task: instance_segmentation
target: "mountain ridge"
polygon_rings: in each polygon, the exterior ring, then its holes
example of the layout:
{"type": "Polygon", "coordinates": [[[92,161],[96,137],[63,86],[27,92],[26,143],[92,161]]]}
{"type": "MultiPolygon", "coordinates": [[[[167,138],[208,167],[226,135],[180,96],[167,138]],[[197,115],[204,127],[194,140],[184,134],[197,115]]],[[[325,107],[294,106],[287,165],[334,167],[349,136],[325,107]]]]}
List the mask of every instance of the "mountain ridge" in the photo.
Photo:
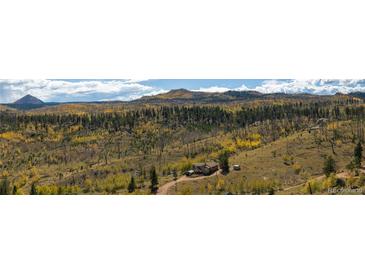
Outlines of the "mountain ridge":
{"type": "Polygon", "coordinates": [[[155,95],[148,96],[144,96],[138,99],[131,101],[133,103],[200,103],[215,103],[238,102],[250,100],[260,99],[264,99],[301,98],[305,99],[308,98],[318,98],[329,95],[319,95],[307,93],[262,93],[258,91],[254,90],[230,90],[223,92],[211,92],[193,91],[185,89],[173,89],[168,92],[155,95]]]}
{"type": "Polygon", "coordinates": [[[177,89],[173,89],[168,92],[145,96],[131,101],[102,101],[66,102],[45,102],[29,94],[21,98],[10,104],[2,104],[2,105],[18,109],[24,109],[24,110],[64,104],[115,104],[119,103],[135,105],[136,104],[146,104],[150,103],[155,104],[163,104],[167,103],[178,104],[197,104],[236,103],[253,100],[264,100],[287,99],[316,99],[341,96],[345,96],[365,100],[365,93],[357,91],[346,94],[344,93],[338,92],[332,95],[323,95],[307,93],[264,93],[254,90],[228,90],[224,92],[212,92],[194,91],[182,88],[177,89]]]}
{"type": "Polygon", "coordinates": [[[256,99],[265,95],[253,90],[242,91],[230,90],[223,92],[213,92],[193,91],[185,89],[173,89],[168,92],[150,96],[144,96],[138,99],[131,101],[136,103],[143,102],[151,102],[156,103],[166,101],[164,102],[169,102],[182,103],[191,101],[204,102],[226,102],[238,100],[252,99],[256,99]]]}

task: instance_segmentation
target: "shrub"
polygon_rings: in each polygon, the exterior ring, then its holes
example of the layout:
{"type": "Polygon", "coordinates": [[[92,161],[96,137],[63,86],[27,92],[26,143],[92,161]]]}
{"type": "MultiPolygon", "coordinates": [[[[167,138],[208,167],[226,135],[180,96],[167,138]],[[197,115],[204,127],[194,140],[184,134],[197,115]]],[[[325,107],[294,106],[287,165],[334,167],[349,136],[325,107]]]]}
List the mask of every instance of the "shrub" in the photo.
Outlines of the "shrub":
{"type": "Polygon", "coordinates": [[[314,180],[310,180],[306,183],[305,188],[306,193],[310,194],[314,194],[318,192],[322,191],[323,186],[321,182],[317,180],[313,179],[314,180]]]}
{"type": "Polygon", "coordinates": [[[329,188],[340,187],[344,187],[346,184],[344,180],[340,178],[338,178],[333,174],[330,175],[330,176],[323,181],[323,188],[329,188]]]}
{"type": "Polygon", "coordinates": [[[358,180],[359,186],[363,186],[365,183],[365,174],[361,173],[363,174],[360,174],[360,176],[358,180]]]}
{"type": "Polygon", "coordinates": [[[286,155],[284,156],[283,157],[283,162],[284,164],[289,166],[294,164],[294,161],[292,156],[286,155]]]}
{"type": "Polygon", "coordinates": [[[326,157],[324,164],[323,171],[326,176],[329,177],[331,173],[337,172],[336,171],[336,166],[335,161],[331,156],[327,156],[329,157],[326,157]]]}
{"type": "Polygon", "coordinates": [[[180,169],[181,173],[183,173],[191,169],[192,169],[192,163],[188,160],[183,161],[180,165],[180,169]]]}
{"type": "Polygon", "coordinates": [[[293,167],[294,173],[298,175],[301,171],[302,170],[302,166],[297,163],[296,163],[291,167],[293,167]]]}
{"type": "Polygon", "coordinates": [[[275,181],[267,180],[259,180],[247,181],[244,179],[242,180],[241,180],[236,188],[236,192],[240,194],[274,194],[276,190],[277,186],[276,182],[275,181]]]}

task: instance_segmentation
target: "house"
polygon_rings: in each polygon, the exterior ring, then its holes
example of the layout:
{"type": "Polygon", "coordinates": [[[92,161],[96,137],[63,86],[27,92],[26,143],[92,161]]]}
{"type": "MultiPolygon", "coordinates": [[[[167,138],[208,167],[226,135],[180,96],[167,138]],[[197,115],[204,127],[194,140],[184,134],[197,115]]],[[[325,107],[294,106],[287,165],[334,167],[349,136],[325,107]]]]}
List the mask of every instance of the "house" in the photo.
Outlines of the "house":
{"type": "Polygon", "coordinates": [[[198,174],[202,174],[205,166],[205,163],[196,163],[194,164],[193,164],[192,168],[194,171],[194,173],[198,174]]]}
{"type": "Polygon", "coordinates": [[[212,174],[217,171],[218,171],[219,167],[218,163],[211,161],[213,162],[201,163],[197,163],[193,164],[193,167],[194,173],[199,174],[208,175],[212,174]]]}
{"type": "Polygon", "coordinates": [[[211,161],[213,162],[208,162],[206,165],[206,171],[207,175],[211,174],[219,170],[219,164],[215,162],[211,161]]]}

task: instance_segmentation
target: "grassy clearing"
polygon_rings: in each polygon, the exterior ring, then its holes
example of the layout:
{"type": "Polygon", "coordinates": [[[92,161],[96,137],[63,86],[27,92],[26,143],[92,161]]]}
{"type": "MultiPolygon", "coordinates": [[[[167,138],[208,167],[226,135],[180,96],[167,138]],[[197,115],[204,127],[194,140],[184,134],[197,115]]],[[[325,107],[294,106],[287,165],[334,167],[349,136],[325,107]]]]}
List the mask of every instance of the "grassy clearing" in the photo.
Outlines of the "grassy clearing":
{"type": "MultiPolygon", "coordinates": [[[[275,189],[275,193],[282,194],[306,194],[303,186],[309,179],[323,175],[323,163],[326,156],[330,155],[335,159],[338,173],[345,170],[347,165],[351,160],[354,147],[354,143],[351,141],[349,123],[344,123],[339,127],[343,134],[343,139],[336,142],[334,155],[330,143],[325,141],[320,144],[316,143],[315,132],[302,131],[252,150],[238,152],[230,158],[231,165],[238,164],[242,167],[240,171],[231,171],[227,176],[221,175],[215,178],[208,178],[194,182],[181,182],[175,189],[171,189],[170,194],[182,194],[187,191],[197,194],[205,194],[209,193],[209,189],[216,185],[219,180],[223,181],[225,186],[223,193],[229,193],[234,189],[239,188],[239,184],[256,185],[265,182],[269,185],[272,184],[275,189]]],[[[268,188],[267,195],[270,191],[270,188],[268,188]]]]}

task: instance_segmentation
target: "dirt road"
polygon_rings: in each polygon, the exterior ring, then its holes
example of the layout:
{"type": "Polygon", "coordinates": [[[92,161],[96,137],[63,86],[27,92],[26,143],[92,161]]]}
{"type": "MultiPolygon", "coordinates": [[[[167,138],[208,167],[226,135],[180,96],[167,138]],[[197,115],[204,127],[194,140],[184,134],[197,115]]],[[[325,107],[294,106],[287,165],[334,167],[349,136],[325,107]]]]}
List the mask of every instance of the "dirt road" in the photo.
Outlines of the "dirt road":
{"type": "Polygon", "coordinates": [[[168,194],[169,189],[175,186],[177,183],[191,181],[195,181],[200,180],[211,177],[216,176],[221,173],[218,171],[210,175],[206,176],[193,177],[189,177],[185,175],[174,181],[171,181],[165,184],[160,187],[157,194],[160,195],[164,195],[168,194]]]}
{"type": "MultiPolygon", "coordinates": [[[[338,172],[340,173],[335,174],[337,178],[343,179],[347,179],[351,177],[351,174],[349,172],[345,171],[338,172]]],[[[303,187],[304,187],[306,183],[302,183],[300,184],[299,184],[285,188],[282,190],[278,192],[282,194],[284,193],[282,192],[286,192],[292,189],[294,189],[302,186],[303,187]]],[[[321,175],[314,178],[312,179],[315,180],[320,181],[325,179],[326,177],[325,175],[321,175]]],[[[360,170],[361,173],[365,173],[365,171],[364,170],[360,170]]]]}
{"type": "MultiPolygon", "coordinates": [[[[170,189],[176,185],[177,183],[189,181],[193,181],[202,180],[202,179],[211,177],[216,176],[221,173],[218,171],[208,176],[204,176],[194,177],[183,176],[178,179],[175,181],[171,181],[167,183],[160,187],[157,194],[160,195],[164,195],[168,194],[169,189],[170,189]]],[[[350,177],[349,173],[345,171],[342,171],[336,174],[336,178],[346,179],[350,177]]],[[[300,186],[304,186],[305,184],[306,183],[302,183],[297,185],[291,186],[286,188],[279,192],[284,192],[298,187],[300,186]]],[[[313,179],[317,180],[323,180],[325,177],[325,175],[321,175],[313,179]]],[[[365,173],[365,170],[360,170],[361,173],[365,173]]]]}

